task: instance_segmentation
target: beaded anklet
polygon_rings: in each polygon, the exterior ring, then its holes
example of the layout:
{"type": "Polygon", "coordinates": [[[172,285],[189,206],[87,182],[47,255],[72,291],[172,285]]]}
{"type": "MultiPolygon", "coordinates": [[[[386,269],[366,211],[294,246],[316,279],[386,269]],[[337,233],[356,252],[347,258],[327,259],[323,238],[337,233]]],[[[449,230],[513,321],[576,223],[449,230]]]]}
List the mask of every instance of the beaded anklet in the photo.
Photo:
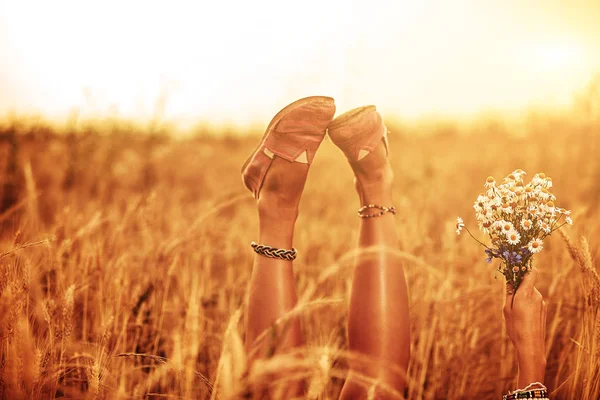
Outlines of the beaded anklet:
{"type": "Polygon", "coordinates": [[[370,204],[360,208],[357,213],[360,218],[372,218],[381,216],[388,212],[393,213],[391,214],[396,214],[396,210],[394,206],[390,207],[381,206],[379,205],[370,204]],[[371,214],[364,214],[366,210],[370,209],[372,208],[381,210],[379,212],[371,214]]]}
{"type": "Polygon", "coordinates": [[[517,389],[512,393],[503,396],[503,400],[528,399],[549,400],[548,391],[545,385],[539,382],[536,382],[529,385],[523,389],[517,389]]]}
{"type": "Polygon", "coordinates": [[[265,245],[261,245],[252,241],[251,245],[255,252],[260,255],[267,257],[291,261],[295,260],[298,252],[295,248],[290,249],[280,249],[265,245]]]}
{"type": "Polygon", "coordinates": [[[536,390],[532,390],[515,393],[508,395],[504,395],[503,400],[527,399],[548,400],[548,394],[547,390],[534,389],[536,390]]]}

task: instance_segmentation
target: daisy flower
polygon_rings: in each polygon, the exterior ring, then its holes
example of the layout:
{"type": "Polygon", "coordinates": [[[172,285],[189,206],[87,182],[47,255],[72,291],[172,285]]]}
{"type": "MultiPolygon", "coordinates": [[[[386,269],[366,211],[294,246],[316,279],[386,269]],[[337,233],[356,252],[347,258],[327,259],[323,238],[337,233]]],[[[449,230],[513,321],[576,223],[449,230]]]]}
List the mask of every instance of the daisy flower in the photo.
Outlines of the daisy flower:
{"type": "Polygon", "coordinates": [[[491,206],[486,206],[477,213],[476,212],[478,220],[484,221],[495,220],[496,218],[494,210],[491,206]]]}
{"type": "Polygon", "coordinates": [[[554,201],[555,199],[556,201],[556,196],[550,192],[547,188],[542,188],[541,190],[540,197],[547,201],[550,200],[554,201]]]}
{"type": "Polygon", "coordinates": [[[531,186],[527,185],[524,190],[524,194],[526,196],[524,197],[531,198],[535,195],[534,190],[531,186]]]}
{"type": "Polygon", "coordinates": [[[551,193],[545,188],[543,188],[539,191],[538,196],[543,200],[549,200],[550,198],[551,193]]]}
{"type": "Polygon", "coordinates": [[[491,229],[494,233],[494,234],[498,233],[499,235],[502,231],[502,220],[498,220],[500,221],[496,221],[492,224],[491,229]]]}
{"type": "Polygon", "coordinates": [[[554,202],[550,200],[544,206],[544,208],[547,213],[554,214],[555,212],[555,206],[554,202]]]}
{"type": "Polygon", "coordinates": [[[569,216],[567,216],[565,220],[565,221],[568,225],[572,225],[573,223],[572,218],[569,216]]]}
{"type": "Polygon", "coordinates": [[[539,173],[533,176],[531,183],[534,185],[541,185],[544,181],[545,177],[546,177],[544,173],[539,173]]]}
{"type": "Polygon", "coordinates": [[[500,221],[501,223],[500,225],[504,234],[508,234],[508,233],[513,231],[514,230],[514,226],[511,222],[507,221],[500,221]]]}
{"type": "Polygon", "coordinates": [[[539,226],[542,230],[543,231],[548,234],[551,233],[551,227],[548,223],[541,221],[539,222],[539,226]]]}
{"type": "Polygon", "coordinates": [[[514,245],[518,244],[520,242],[521,236],[518,232],[513,230],[507,234],[506,233],[507,240],[509,244],[514,245]]]}
{"type": "Polygon", "coordinates": [[[506,203],[504,203],[501,205],[501,209],[503,213],[508,214],[512,214],[513,212],[513,210],[510,204],[506,203]]]}
{"type": "Polygon", "coordinates": [[[522,180],[522,178],[525,174],[526,176],[526,172],[521,169],[518,169],[514,171],[511,174],[515,176],[517,181],[522,180]]]}
{"type": "Polygon", "coordinates": [[[460,235],[463,228],[465,226],[462,218],[461,217],[457,217],[456,230],[457,235],[460,235]]]}
{"type": "Polygon", "coordinates": [[[526,219],[521,221],[521,227],[526,231],[530,230],[533,227],[533,223],[530,219],[526,219]]]}
{"type": "Polygon", "coordinates": [[[492,223],[488,221],[487,222],[483,222],[479,221],[478,224],[479,229],[485,234],[489,234],[490,232],[490,228],[492,225],[492,223]]]}
{"type": "Polygon", "coordinates": [[[517,188],[515,187],[511,187],[503,193],[503,197],[512,198],[516,197],[517,195],[516,190],[517,192],[517,188]]]}
{"type": "Polygon", "coordinates": [[[486,196],[482,194],[481,194],[476,198],[478,199],[474,202],[473,207],[477,213],[478,212],[481,211],[481,210],[490,206],[489,201],[490,203],[490,199],[486,196]]]}
{"type": "Polygon", "coordinates": [[[530,252],[534,254],[540,252],[543,248],[543,242],[541,239],[537,238],[530,241],[527,246],[530,252]]]}
{"type": "Polygon", "coordinates": [[[488,176],[484,185],[485,188],[490,188],[494,187],[496,182],[494,178],[492,176],[488,176]]]}

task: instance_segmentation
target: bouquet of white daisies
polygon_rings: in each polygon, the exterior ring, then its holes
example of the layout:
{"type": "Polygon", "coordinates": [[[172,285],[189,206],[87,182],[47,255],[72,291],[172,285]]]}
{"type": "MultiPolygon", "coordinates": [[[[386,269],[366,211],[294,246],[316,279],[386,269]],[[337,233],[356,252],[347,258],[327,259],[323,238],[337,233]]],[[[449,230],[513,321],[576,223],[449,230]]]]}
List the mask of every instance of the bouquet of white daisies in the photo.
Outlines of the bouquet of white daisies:
{"type": "Polygon", "coordinates": [[[542,173],[535,174],[530,183],[525,184],[523,178],[526,173],[518,168],[498,184],[492,176],[488,177],[484,186],[486,190],[476,198],[474,206],[479,229],[491,238],[491,246],[487,245],[475,238],[465,226],[461,217],[457,218],[457,235],[464,229],[485,248],[488,264],[496,258],[500,260],[498,271],[504,275],[512,291],[516,290],[524,277],[532,269],[532,256],[543,249],[544,239],[554,231],[566,224],[572,224],[571,212],[556,206],[556,198],[550,191],[553,181],[542,173]]]}

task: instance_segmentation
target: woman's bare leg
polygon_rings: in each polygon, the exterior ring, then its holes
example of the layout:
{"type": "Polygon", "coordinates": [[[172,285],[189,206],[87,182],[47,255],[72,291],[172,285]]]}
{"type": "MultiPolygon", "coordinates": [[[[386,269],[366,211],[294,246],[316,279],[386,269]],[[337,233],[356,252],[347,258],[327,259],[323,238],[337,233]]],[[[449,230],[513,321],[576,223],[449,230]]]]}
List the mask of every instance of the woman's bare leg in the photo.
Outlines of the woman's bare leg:
{"type": "MultiPolygon", "coordinates": [[[[300,345],[304,342],[298,318],[291,320],[285,332],[277,331],[276,344],[271,334],[263,335],[264,340],[258,340],[264,332],[268,332],[273,326],[274,322],[295,306],[297,300],[292,261],[270,258],[256,254],[255,256],[248,297],[246,347],[251,356],[251,360],[266,356],[276,345],[279,350],[300,345]]],[[[291,162],[275,157],[265,179],[258,203],[259,224],[260,228],[259,243],[277,248],[292,249],[295,222],[298,215],[298,207],[308,170],[308,164],[291,162]]]]}
{"type": "MultiPolygon", "coordinates": [[[[367,399],[368,389],[361,381],[359,375],[365,375],[383,384],[376,387],[377,399],[396,397],[385,394],[384,385],[402,393],[406,382],[405,375],[388,366],[405,371],[408,365],[410,346],[408,296],[403,267],[399,259],[392,254],[382,249],[375,252],[368,252],[357,256],[352,288],[349,313],[348,333],[350,350],[372,358],[374,362],[367,365],[359,361],[351,361],[349,374],[341,394],[341,399],[367,399]]],[[[375,204],[389,207],[393,205],[392,192],[393,173],[382,142],[374,151],[361,160],[351,163],[356,179],[356,186],[362,205],[375,204]]],[[[360,219],[359,248],[382,246],[388,249],[396,249],[398,244],[394,215],[386,212],[383,216],[366,219],[360,219]]]]}

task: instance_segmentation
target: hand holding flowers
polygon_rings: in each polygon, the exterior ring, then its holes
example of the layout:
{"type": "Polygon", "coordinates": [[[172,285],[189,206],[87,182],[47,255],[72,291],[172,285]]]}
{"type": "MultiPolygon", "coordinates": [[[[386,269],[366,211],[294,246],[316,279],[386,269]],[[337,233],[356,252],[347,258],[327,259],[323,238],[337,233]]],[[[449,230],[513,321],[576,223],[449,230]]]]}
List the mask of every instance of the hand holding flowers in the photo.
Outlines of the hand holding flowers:
{"type": "Polygon", "coordinates": [[[516,349],[519,366],[519,375],[518,384],[521,389],[534,382],[543,382],[546,364],[545,341],[547,306],[541,294],[535,287],[538,272],[535,266],[528,275],[524,277],[520,290],[514,295],[507,291],[504,304],[503,311],[507,332],[516,349]]]}

